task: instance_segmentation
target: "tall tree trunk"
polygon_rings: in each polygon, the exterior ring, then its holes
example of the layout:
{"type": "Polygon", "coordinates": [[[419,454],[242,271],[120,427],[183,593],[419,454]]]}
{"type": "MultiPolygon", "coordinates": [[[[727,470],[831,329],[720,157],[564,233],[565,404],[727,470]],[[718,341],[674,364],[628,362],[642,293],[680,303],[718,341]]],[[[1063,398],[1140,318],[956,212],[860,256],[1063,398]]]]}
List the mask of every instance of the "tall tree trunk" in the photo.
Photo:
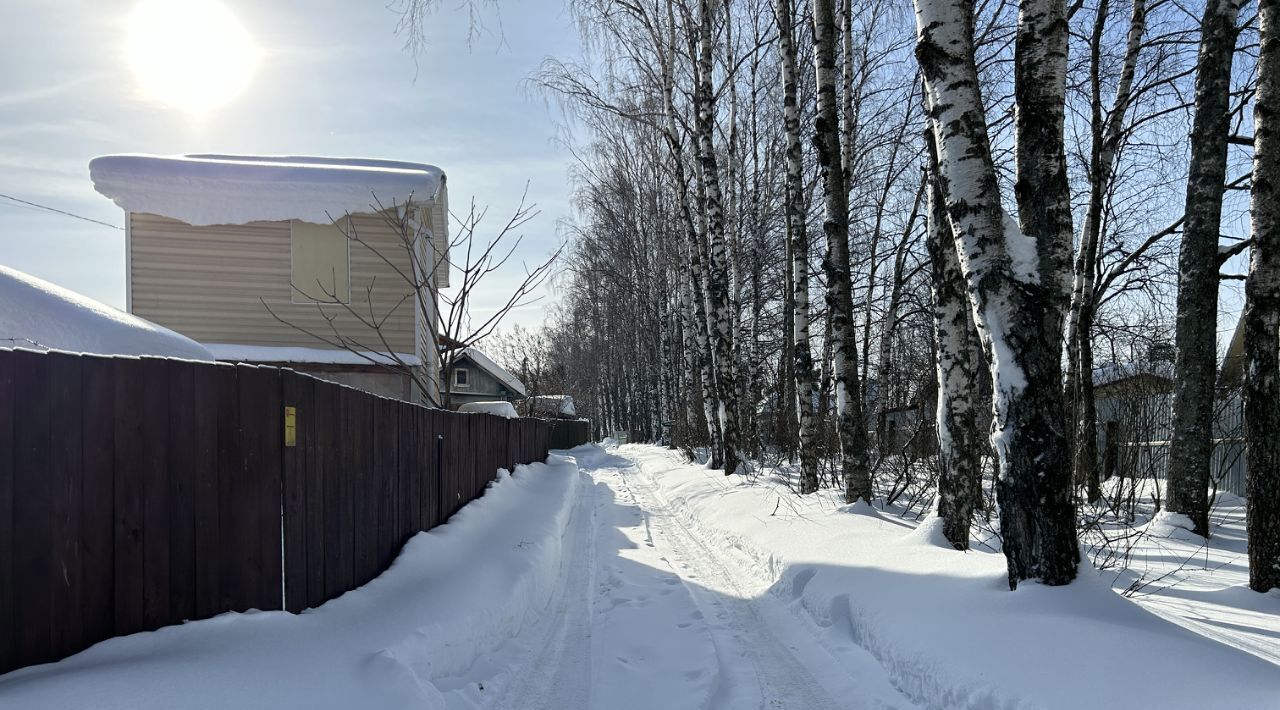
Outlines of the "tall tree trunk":
{"type": "Polygon", "coordinates": [[[848,240],[849,236],[848,197],[841,161],[839,110],[836,93],[835,47],[837,31],[834,0],[813,0],[812,9],[814,26],[815,72],[818,102],[814,139],[824,190],[824,232],[827,244],[827,253],[824,265],[828,280],[827,304],[832,320],[832,340],[841,451],[841,466],[846,502],[871,501],[872,487],[868,460],[862,396],[858,372],[858,359],[853,314],[848,240]]]}
{"type": "Polygon", "coordinates": [[[1195,83],[1195,110],[1185,208],[1185,225],[1179,258],[1179,283],[1175,339],[1176,351],[1172,430],[1168,474],[1168,508],[1189,517],[1197,534],[1208,537],[1208,494],[1212,448],[1212,432],[1216,371],[1216,334],[1218,291],[1218,243],[1226,169],[1230,114],[1229,105],[1231,70],[1236,38],[1236,22],[1241,0],[1208,0],[1201,26],[1201,41],[1195,83]]]}
{"type": "Polygon", "coordinates": [[[1145,29],[1146,0],[1133,0],[1122,68],[1110,112],[1104,118],[1100,82],[1101,58],[1108,1],[1102,0],[1097,9],[1090,45],[1091,53],[1090,61],[1091,145],[1089,175],[1090,195],[1075,266],[1072,294],[1067,326],[1067,371],[1064,391],[1070,405],[1069,437],[1073,442],[1073,477],[1077,485],[1086,486],[1088,501],[1096,501],[1101,494],[1096,431],[1096,410],[1093,386],[1092,328],[1096,306],[1095,288],[1097,255],[1102,236],[1102,219],[1106,196],[1114,173],[1115,158],[1121,142],[1125,116],[1131,99],[1133,79],[1145,29]]]}
{"type": "Polygon", "coordinates": [[[1261,593],[1280,586],[1280,434],[1280,307],[1280,0],[1259,0],[1260,48],[1258,62],[1258,88],[1255,100],[1254,167],[1252,189],[1252,213],[1253,241],[1249,277],[1246,283],[1245,334],[1245,429],[1248,472],[1247,489],[1248,499],[1247,516],[1250,587],[1261,593]]]}
{"type": "Polygon", "coordinates": [[[809,322],[809,279],[808,266],[809,244],[803,204],[803,184],[800,118],[797,97],[797,65],[792,0],[777,0],[777,17],[780,35],[780,55],[783,84],[783,111],[786,146],[785,199],[784,209],[790,259],[789,268],[792,310],[790,314],[793,345],[790,355],[796,395],[795,404],[798,418],[801,467],[801,493],[817,492],[819,486],[815,434],[816,419],[814,409],[817,392],[810,341],[809,322]]]}
{"type": "Polygon", "coordinates": [[[668,43],[660,55],[660,63],[664,109],[663,134],[671,160],[677,195],[677,202],[687,241],[688,289],[692,319],[691,328],[696,348],[696,357],[699,374],[703,418],[706,424],[709,447],[709,462],[713,468],[723,467],[723,449],[720,423],[716,414],[717,395],[713,369],[714,355],[709,331],[704,283],[706,274],[698,220],[694,217],[685,166],[685,155],[678,128],[674,99],[675,21],[670,3],[667,8],[668,43]]]}
{"type": "MultiPolygon", "coordinates": [[[[1028,210],[1023,219],[1046,228],[1039,240],[1024,236],[1003,211],[986,128],[973,47],[973,7],[969,0],[917,0],[918,57],[925,79],[943,193],[978,330],[990,367],[994,386],[992,439],[999,461],[997,485],[1003,546],[1011,589],[1025,579],[1038,579],[1048,585],[1067,584],[1076,576],[1079,556],[1061,411],[1061,301],[1066,301],[1066,270],[1057,263],[1069,256],[1058,251],[1059,225],[1054,195],[1045,195],[1045,205],[1028,210]]],[[[1020,146],[1021,162],[1052,161],[1052,151],[1033,144],[1020,146]]],[[[1030,165],[1019,173],[1019,182],[1032,183],[1055,174],[1052,166],[1030,165]]],[[[1030,52],[1023,46],[1027,61],[1053,62],[1052,53],[1030,52]]],[[[1028,90],[1028,100],[1051,103],[1028,90]]],[[[1020,137],[1031,138],[1032,131],[1022,131],[1020,137]]]]}
{"type": "Polygon", "coordinates": [[[938,172],[934,132],[931,128],[925,135],[930,167],[928,183],[927,232],[926,241],[931,263],[930,269],[934,301],[933,311],[937,358],[937,432],[939,448],[939,477],[936,512],[943,522],[943,535],[958,550],[969,550],[971,519],[981,493],[981,452],[979,424],[981,367],[980,344],[968,299],[967,288],[956,251],[956,244],[947,215],[938,172]]]}
{"type": "Polygon", "coordinates": [[[713,89],[713,37],[714,13],[711,0],[700,0],[698,36],[698,74],[695,94],[696,114],[696,131],[698,140],[700,171],[705,189],[704,215],[706,220],[709,255],[708,301],[710,305],[708,326],[715,354],[716,388],[719,395],[719,418],[722,443],[723,469],[726,475],[737,473],[742,459],[737,417],[738,409],[733,345],[735,334],[732,329],[733,313],[728,281],[729,256],[726,242],[722,198],[714,141],[715,99],[713,89]]]}

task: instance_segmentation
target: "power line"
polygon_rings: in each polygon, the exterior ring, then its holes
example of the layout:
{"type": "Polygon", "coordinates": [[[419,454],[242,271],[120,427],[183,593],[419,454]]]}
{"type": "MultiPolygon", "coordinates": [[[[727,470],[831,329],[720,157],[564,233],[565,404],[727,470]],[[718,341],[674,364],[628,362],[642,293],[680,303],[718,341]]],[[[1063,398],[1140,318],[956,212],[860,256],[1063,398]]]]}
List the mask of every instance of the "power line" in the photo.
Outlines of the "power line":
{"type": "Polygon", "coordinates": [[[122,227],[95,219],[83,216],[49,206],[32,202],[11,196],[6,194],[0,193],[0,197],[14,202],[47,211],[119,230],[123,229],[122,227]]]}

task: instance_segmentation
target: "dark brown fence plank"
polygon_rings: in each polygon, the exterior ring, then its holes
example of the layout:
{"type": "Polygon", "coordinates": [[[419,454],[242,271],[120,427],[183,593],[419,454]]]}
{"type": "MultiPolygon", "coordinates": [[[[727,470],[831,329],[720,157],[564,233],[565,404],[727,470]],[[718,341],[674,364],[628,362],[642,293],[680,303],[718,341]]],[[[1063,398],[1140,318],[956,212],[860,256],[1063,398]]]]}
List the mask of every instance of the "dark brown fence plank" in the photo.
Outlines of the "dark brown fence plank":
{"type": "Polygon", "coordinates": [[[308,593],[307,561],[309,549],[306,524],[306,498],[308,471],[309,422],[312,416],[310,378],[300,376],[295,372],[286,370],[281,373],[282,408],[294,410],[294,440],[291,446],[286,437],[280,450],[282,461],[283,525],[285,609],[296,613],[306,608],[308,593]]]}
{"type": "Polygon", "coordinates": [[[169,421],[168,378],[163,376],[165,363],[157,360],[143,360],[145,374],[140,411],[135,415],[142,419],[141,441],[144,455],[137,463],[141,469],[143,488],[143,546],[145,577],[143,588],[144,598],[144,629],[156,629],[170,622],[170,535],[171,531],[169,478],[168,473],[168,445],[169,421]]]}
{"type": "Polygon", "coordinates": [[[14,601],[15,570],[13,561],[15,548],[13,519],[14,509],[13,487],[16,452],[14,446],[14,418],[16,403],[16,393],[14,379],[14,356],[10,351],[0,352],[0,674],[18,665],[18,649],[16,645],[15,624],[16,605],[14,601]]]}
{"type": "Polygon", "coordinates": [[[35,353],[14,353],[15,400],[24,409],[14,420],[13,439],[14,462],[13,495],[16,502],[13,518],[15,532],[20,535],[13,552],[15,633],[19,659],[24,663],[42,663],[55,658],[51,628],[52,612],[51,587],[55,576],[52,517],[49,513],[54,497],[53,482],[51,478],[50,435],[49,358],[35,353]]]}
{"type": "Polygon", "coordinates": [[[190,421],[193,430],[192,485],[193,495],[192,516],[194,536],[192,543],[193,561],[195,618],[204,618],[223,611],[220,580],[221,535],[219,469],[219,381],[234,380],[234,369],[227,365],[203,365],[194,366],[190,421]]]}
{"type": "Polygon", "coordinates": [[[115,409],[114,364],[109,358],[85,357],[82,361],[82,389],[81,416],[82,426],[81,467],[82,479],[80,509],[81,559],[81,585],[80,600],[83,631],[86,645],[111,637],[115,632],[114,587],[114,524],[115,409]]]}
{"type": "Polygon", "coordinates": [[[244,552],[248,546],[246,528],[242,521],[246,516],[245,506],[255,501],[246,499],[241,473],[243,468],[240,431],[240,398],[239,367],[218,367],[215,372],[216,414],[218,431],[217,450],[218,483],[219,553],[218,575],[219,611],[247,608],[243,590],[245,583],[241,573],[245,561],[244,552]]]}
{"type": "Polygon", "coordinates": [[[283,423],[279,370],[267,367],[239,366],[243,472],[249,507],[248,516],[256,515],[256,520],[244,520],[248,530],[249,580],[244,590],[251,598],[250,607],[266,610],[283,609],[280,526],[281,490],[281,443],[283,423]]]}
{"type": "Polygon", "coordinates": [[[374,560],[374,574],[385,568],[393,559],[398,531],[398,504],[396,499],[398,468],[396,449],[398,438],[398,409],[395,402],[388,399],[375,399],[372,404],[375,413],[373,435],[373,465],[375,485],[374,489],[377,521],[377,533],[374,560]]]}
{"type": "Polygon", "coordinates": [[[81,599],[81,497],[83,481],[82,472],[82,364],[80,356],[56,353],[49,355],[50,441],[51,456],[49,476],[53,495],[51,508],[46,511],[52,522],[54,577],[51,581],[51,611],[53,652],[58,658],[85,648],[81,599]]]}
{"type": "Polygon", "coordinates": [[[115,416],[114,465],[114,586],[115,630],[116,634],[129,634],[145,629],[143,584],[145,579],[144,534],[145,461],[147,444],[146,417],[142,412],[147,376],[147,362],[131,359],[116,359],[115,367],[114,412],[115,416]]]}
{"type": "Polygon", "coordinates": [[[174,360],[168,362],[168,429],[169,539],[169,619],[196,619],[196,549],[195,504],[198,476],[197,459],[199,455],[196,416],[196,363],[174,360]]]}
{"type": "Polygon", "coordinates": [[[335,404],[332,385],[308,378],[311,390],[313,415],[306,420],[310,426],[307,436],[308,475],[306,509],[306,528],[309,547],[307,568],[308,584],[307,607],[319,606],[327,599],[325,571],[332,538],[325,517],[329,505],[326,499],[327,469],[336,467],[331,464],[330,452],[337,446],[332,428],[335,404]]]}
{"type": "Polygon", "coordinates": [[[334,386],[333,390],[338,404],[333,429],[333,438],[338,447],[334,452],[334,466],[326,471],[326,506],[333,505],[333,515],[329,518],[336,534],[333,544],[326,547],[327,553],[332,547],[332,554],[326,561],[333,560],[333,570],[326,566],[326,575],[329,580],[328,598],[333,598],[355,586],[355,506],[352,494],[357,468],[356,443],[352,440],[353,432],[352,420],[355,415],[356,392],[348,388],[334,386]]]}

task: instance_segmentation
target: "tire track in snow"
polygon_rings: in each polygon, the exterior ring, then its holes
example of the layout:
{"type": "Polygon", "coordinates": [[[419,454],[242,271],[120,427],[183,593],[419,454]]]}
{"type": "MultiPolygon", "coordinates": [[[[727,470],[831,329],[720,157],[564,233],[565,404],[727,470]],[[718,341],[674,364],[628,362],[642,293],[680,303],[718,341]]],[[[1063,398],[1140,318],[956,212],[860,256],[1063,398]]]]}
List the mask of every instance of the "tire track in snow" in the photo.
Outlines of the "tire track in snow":
{"type": "MultiPolygon", "coordinates": [[[[859,691],[859,678],[847,672],[842,663],[808,630],[808,626],[780,601],[761,589],[753,596],[723,560],[731,556],[728,550],[711,546],[675,512],[643,475],[618,474],[618,485],[649,514],[647,524],[678,559],[677,566],[699,602],[725,616],[725,622],[716,637],[717,647],[726,649],[728,658],[722,657],[722,678],[745,682],[736,659],[746,660],[754,671],[745,683],[753,683],[759,695],[750,701],[747,693],[731,684],[723,687],[713,708],[915,708],[909,699],[899,695],[889,700],[859,691]]],[[[755,564],[752,560],[742,559],[744,565],[755,564]]],[[[640,466],[634,465],[632,471],[640,474],[640,466]]]]}

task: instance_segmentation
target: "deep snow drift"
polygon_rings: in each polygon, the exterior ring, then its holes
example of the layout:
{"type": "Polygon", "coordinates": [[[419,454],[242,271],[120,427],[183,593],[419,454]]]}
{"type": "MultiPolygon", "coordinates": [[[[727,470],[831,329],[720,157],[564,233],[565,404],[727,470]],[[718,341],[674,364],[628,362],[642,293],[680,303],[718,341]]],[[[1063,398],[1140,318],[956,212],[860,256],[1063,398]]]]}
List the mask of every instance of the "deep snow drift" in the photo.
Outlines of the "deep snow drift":
{"type": "MultiPolygon", "coordinates": [[[[833,653],[869,649],[904,694],[923,706],[953,708],[1076,708],[1101,706],[1131,708],[1280,708],[1280,668],[1159,618],[1112,591],[1106,578],[1082,568],[1081,578],[1066,588],[1027,584],[1008,592],[1004,556],[992,552],[951,550],[934,523],[917,526],[865,506],[841,506],[830,496],[797,497],[776,479],[731,477],[680,461],[676,454],[650,446],[622,446],[617,451],[637,461],[640,474],[714,548],[742,556],[741,574],[756,578],[758,590],[790,601],[797,614],[808,618],[833,653]]],[[[1262,602],[1280,614],[1280,600],[1267,594],[1262,602]]]]}
{"type": "Polygon", "coordinates": [[[0,264],[0,346],[109,355],[148,355],[212,361],[211,353],[197,342],[175,332],[64,288],[0,264]]]}

